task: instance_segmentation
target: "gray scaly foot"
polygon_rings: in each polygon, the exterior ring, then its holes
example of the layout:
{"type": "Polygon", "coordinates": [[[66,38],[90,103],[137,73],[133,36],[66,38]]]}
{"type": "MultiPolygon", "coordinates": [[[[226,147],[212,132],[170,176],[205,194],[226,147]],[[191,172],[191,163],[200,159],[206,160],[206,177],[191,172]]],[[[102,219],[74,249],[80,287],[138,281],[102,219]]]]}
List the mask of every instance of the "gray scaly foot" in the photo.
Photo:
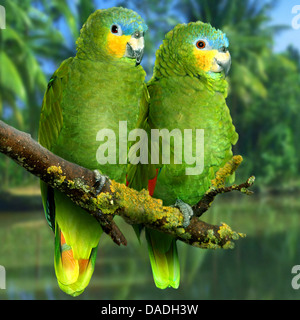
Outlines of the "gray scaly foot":
{"type": "Polygon", "coordinates": [[[101,174],[102,173],[98,170],[94,170],[96,183],[95,184],[94,186],[97,193],[98,194],[100,193],[106,181],[106,179],[107,177],[101,174]]]}
{"type": "Polygon", "coordinates": [[[175,203],[176,204],[171,207],[176,207],[180,210],[183,215],[184,218],[183,225],[184,228],[188,227],[190,223],[190,221],[193,215],[193,211],[191,206],[179,199],[177,199],[175,203]]]}

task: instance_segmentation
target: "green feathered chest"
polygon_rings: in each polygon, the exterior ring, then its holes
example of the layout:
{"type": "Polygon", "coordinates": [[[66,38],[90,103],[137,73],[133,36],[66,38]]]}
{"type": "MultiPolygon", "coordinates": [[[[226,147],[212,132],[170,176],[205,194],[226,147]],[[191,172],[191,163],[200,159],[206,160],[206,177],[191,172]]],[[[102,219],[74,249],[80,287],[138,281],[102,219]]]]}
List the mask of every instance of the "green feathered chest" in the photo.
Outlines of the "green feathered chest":
{"type": "MultiPolygon", "coordinates": [[[[218,92],[210,89],[196,78],[186,77],[173,77],[154,82],[148,87],[151,99],[149,110],[149,123],[152,128],[174,130],[180,131],[182,140],[181,151],[182,163],[178,163],[178,152],[175,147],[175,138],[170,140],[170,147],[171,155],[170,164],[163,164],[158,178],[154,196],[163,199],[166,205],[173,203],[178,198],[192,205],[199,201],[208,188],[217,170],[225,164],[232,156],[232,145],[236,143],[238,136],[235,130],[225,99],[225,93],[218,92]]],[[[162,156],[159,161],[163,162],[162,156]]]]}
{"type": "Polygon", "coordinates": [[[126,63],[101,63],[92,61],[80,60],[75,58],[72,63],[69,70],[67,85],[64,91],[61,104],[63,120],[63,125],[57,142],[52,149],[55,153],[68,160],[91,169],[99,169],[105,174],[116,180],[121,181],[125,180],[126,165],[118,165],[119,141],[119,121],[127,121],[128,132],[133,129],[137,120],[140,100],[142,96],[143,85],[145,74],[141,66],[135,67],[134,65],[126,63]],[[105,165],[100,165],[96,157],[99,146],[106,141],[100,141],[97,138],[99,131],[105,129],[115,134],[115,141],[111,140],[115,147],[110,150],[116,154],[116,164],[109,163],[105,165]]]}

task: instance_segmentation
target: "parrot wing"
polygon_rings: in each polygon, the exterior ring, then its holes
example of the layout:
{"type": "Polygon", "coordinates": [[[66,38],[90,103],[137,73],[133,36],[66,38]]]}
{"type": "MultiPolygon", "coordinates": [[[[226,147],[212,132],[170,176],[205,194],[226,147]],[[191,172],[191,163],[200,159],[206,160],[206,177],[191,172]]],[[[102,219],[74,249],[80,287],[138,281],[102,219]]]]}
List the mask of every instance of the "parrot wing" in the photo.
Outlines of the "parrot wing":
{"type": "MultiPolygon", "coordinates": [[[[42,146],[51,151],[57,141],[63,125],[63,119],[61,105],[63,92],[66,85],[70,62],[74,61],[72,57],[63,62],[57,70],[52,76],[48,84],[43,100],[39,126],[38,139],[39,142],[42,146]]],[[[53,202],[54,193],[52,188],[48,187],[48,185],[41,181],[41,189],[42,199],[45,211],[45,214],[48,224],[54,232],[55,226],[55,208],[53,202]]]]}
{"type": "MultiPolygon", "coordinates": [[[[75,204],[62,193],[50,187],[41,180],[41,191],[43,204],[47,221],[52,230],[55,232],[55,270],[59,286],[65,292],[73,296],[81,294],[87,286],[90,280],[94,270],[97,248],[102,231],[96,220],[75,204]]],[[[63,118],[62,107],[63,93],[67,86],[70,67],[74,58],[69,58],[63,62],[50,79],[43,101],[40,120],[39,133],[39,143],[43,146],[51,151],[57,145],[60,133],[63,127],[63,118]]]]}

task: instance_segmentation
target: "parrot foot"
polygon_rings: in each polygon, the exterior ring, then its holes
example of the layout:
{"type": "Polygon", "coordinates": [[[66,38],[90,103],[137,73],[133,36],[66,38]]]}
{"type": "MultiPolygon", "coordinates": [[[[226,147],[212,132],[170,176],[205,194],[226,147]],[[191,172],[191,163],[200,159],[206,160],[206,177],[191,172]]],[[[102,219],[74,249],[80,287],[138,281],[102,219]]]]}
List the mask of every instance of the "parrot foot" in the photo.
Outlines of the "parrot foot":
{"type": "Polygon", "coordinates": [[[98,194],[100,193],[106,181],[106,179],[107,177],[100,173],[102,172],[98,170],[94,170],[95,178],[96,182],[94,186],[97,193],[98,194]]]}
{"type": "Polygon", "coordinates": [[[194,213],[193,214],[193,210],[191,206],[179,199],[177,199],[175,203],[176,204],[171,207],[176,207],[180,210],[183,215],[184,219],[182,226],[185,228],[189,226],[190,222],[191,219],[194,213]]]}

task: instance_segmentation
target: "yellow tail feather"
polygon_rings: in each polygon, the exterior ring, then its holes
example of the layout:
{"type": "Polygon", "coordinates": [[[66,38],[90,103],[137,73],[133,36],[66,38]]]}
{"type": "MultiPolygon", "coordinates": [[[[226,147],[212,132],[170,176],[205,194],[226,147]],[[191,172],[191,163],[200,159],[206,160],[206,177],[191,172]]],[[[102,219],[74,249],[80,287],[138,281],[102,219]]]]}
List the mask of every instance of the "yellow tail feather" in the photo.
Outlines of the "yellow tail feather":
{"type": "MultiPolygon", "coordinates": [[[[71,247],[65,241],[63,234],[60,230],[56,230],[60,235],[56,236],[56,242],[60,242],[56,244],[55,265],[55,270],[59,286],[66,293],[73,296],[77,296],[82,293],[89,283],[94,270],[94,259],[96,252],[97,247],[92,250],[91,255],[89,259],[75,259],[73,255],[73,251],[71,247]]],[[[59,229],[58,225],[56,225],[57,229],[59,229]]]]}

